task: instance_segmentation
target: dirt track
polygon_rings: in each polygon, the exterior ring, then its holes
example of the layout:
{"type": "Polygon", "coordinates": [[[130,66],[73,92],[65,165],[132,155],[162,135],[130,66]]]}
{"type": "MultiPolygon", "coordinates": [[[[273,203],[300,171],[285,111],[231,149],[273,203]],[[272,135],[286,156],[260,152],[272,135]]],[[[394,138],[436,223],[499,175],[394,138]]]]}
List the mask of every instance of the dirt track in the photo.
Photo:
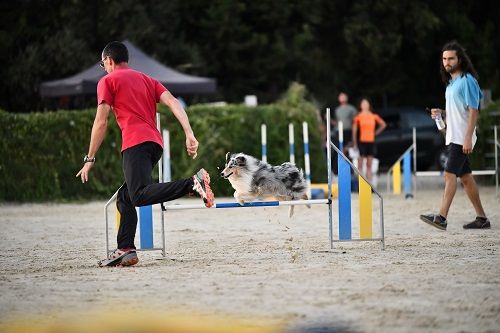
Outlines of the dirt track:
{"type": "MultiPolygon", "coordinates": [[[[401,196],[387,195],[385,199],[386,250],[382,251],[379,242],[336,243],[333,250],[329,250],[326,206],[297,207],[291,221],[287,216],[287,208],[280,208],[174,211],[167,213],[167,260],[159,260],[160,253],[140,253],[140,264],[131,268],[97,268],[96,263],[105,254],[103,211],[103,203],[71,204],[0,205],[0,323],[21,317],[29,320],[33,315],[54,317],[62,313],[80,313],[105,306],[125,305],[138,309],[197,311],[217,315],[231,315],[283,322],[290,327],[306,326],[343,327],[347,330],[366,332],[500,332],[500,199],[495,197],[494,188],[481,188],[483,204],[493,224],[492,230],[468,231],[462,229],[462,224],[474,216],[463,190],[459,189],[451,210],[449,230],[444,233],[420,222],[417,215],[438,209],[442,191],[420,191],[415,200],[406,200],[401,196]]],[[[353,196],[353,219],[357,222],[357,197],[353,196]]],[[[159,241],[159,228],[154,236],[159,241]]]]}

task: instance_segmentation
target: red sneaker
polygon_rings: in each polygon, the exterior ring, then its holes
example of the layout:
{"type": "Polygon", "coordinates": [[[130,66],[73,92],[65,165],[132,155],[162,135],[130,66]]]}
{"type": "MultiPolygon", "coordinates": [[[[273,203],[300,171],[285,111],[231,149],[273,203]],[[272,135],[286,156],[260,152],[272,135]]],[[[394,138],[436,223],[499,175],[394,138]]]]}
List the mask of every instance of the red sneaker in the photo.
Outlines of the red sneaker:
{"type": "Polygon", "coordinates": [[[214,204],[214,195],[210,187],[210,177],[208,173],[202,168],[193,176],[193,180],[194,184],[193,189],[195,191],[200,195],[204,202],[206,207],[211,208],[214,204]]]}
{"type": "Polygon", "coordinates": [[[107,259],[100,260],[98,263],[99,267],[104,267],[125,266],[131,266],[137,264],[139,261],[135,249],[116,249],[109,255],[107,259]]]}

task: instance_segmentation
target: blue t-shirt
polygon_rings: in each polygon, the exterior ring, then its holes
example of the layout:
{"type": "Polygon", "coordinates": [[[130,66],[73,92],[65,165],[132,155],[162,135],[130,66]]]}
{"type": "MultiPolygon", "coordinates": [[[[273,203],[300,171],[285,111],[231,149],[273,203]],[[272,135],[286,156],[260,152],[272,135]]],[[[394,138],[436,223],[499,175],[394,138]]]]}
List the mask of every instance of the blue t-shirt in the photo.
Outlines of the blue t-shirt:
{"type": "MultiPolygon", "coordinates": [[[[449,81],[445,95],[446,99],[446,121],[447,125],[446,138],[446,144],[454,143],[459,145],[463,145],[467,130],[469,115],[469,108],[479,109],[480,100],[482,95],[478,82],[471,74],[467,73],[449,81]]],[[[477,139],[475,127],[472,137],[472,145],[474,146],[477,139]]]]}

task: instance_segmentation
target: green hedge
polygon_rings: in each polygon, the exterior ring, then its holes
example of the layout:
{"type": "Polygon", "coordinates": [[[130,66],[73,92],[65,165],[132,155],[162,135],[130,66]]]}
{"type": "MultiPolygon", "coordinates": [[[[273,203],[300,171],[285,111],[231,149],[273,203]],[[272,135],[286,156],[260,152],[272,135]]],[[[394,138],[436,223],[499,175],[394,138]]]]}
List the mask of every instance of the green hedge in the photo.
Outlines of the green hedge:
{"type": "MultiPolygon", "coordinates": [[[[495,147],[493,142],[494,136],[494,125],[500,126],[500,117],[491,115],[491,113],[500,111],[500,102],[496,102],[491,104],[486,108],[480,111],[477,126],[477,133],[478,139],[476,145],[475,145],[473,154],[471,154],[471,160],[472,168],[476,170],[483,169],[494,169],[494,160],[493,155],[495,147]]],[[[490,179],[494,182],[494,177],[490,179]]],[[[484,179],[488,179],[486,176],[484,179]]]]}
{"type": "MultiPolygon", "coordinates": [[[[97,155],[97,162],[91,172],[89,183],[83,184],[75,175],[81,167],[83,155],[87,153],[95,110],[84,110],[21,114],[12,114],[0,111],[0,126],[3,136],[0,148],[0,201],[59,201],[89,199],[104,199],[110,197],[123,181],[120,150],[121,135],[112,114],[106,138],[97,155]]],[[[260,127],[262,123],[267,123],[268,143],[268,161],[272,164],[279,164],[288,160],[288,122],[295,124],[296,164],[303,169],[302,121],[307,121],[309,125],[312,181],[326,181],[325,159],[322,151],[316,113],[313,107],[307,103],[299,105],[285,101],[277,104],[249,108],[241,105],[231,105],[223,107],[194,106],[187,109],[192,126],[200,145],[197,159],[191,160],[185,151],[185,138],[182,129],[171,113],[162,108],[162,127],[171,130],[171,140],[172,179],[190,176],[202,166],[211,173],[213,188],[216,196],[232,195],[232,190],[228,181],[219,177],[218,167],[223,167],[226,151],[243,152],[260,158],[260,127]]]]}

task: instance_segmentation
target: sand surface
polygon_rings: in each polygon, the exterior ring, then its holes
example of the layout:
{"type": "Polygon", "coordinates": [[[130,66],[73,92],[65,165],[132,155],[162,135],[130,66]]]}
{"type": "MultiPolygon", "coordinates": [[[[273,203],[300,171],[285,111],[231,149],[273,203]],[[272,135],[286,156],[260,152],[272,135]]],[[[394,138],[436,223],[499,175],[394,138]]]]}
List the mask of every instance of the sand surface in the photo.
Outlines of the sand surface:
{"type": "MultiPolygon", "coordinates": [[[[450,212],[448,230],[444,232],[420,222],[417,215],[438,210],[442,191],[439,185],[432,189],[420,190],[414,200],[405,200],[403,196],[384,194],[386,250],[382,251],[380,242],[335,243],[331,251],[328,238],[327,206],[297,207],[293,218],[289,220],[287,207],[171,211],[167,213],[167,259],[161,260],[161,252],[141,252],[139,265],[129,268],[97,268],[96,263],[105,256],[104,202],[77,204],[0,204],[0,323],[20,318],[45,317],[54,318],[63,313],[79,313],[108,306],[116,309],[118,304],[140,310],[154,308],[158,311],[191,311],[216,315],[232,315],[287,323],[287,328],[309,327],[343,327],[345,331],[362,332],[500,332],[500,201],[492,187],[480,187],[483,204],[493,224],[491,230],[463,230],[461,225],[475,216],[463,190],[459,188],[450,212]]],[[[380,236],[379,203],[374,200],[374,237],[380,236]]],[[[155,243],[160,246],[159,210],[155,207],[155,243]]],[[[358,224],[358,196],[353,194],[353,223],[358,224]]],[[[334,230],[337,229],[337,202],[334,202],[334,230]]],[[[181,203],[200,203],[200,199],[182,199],[181,203]]]]}

